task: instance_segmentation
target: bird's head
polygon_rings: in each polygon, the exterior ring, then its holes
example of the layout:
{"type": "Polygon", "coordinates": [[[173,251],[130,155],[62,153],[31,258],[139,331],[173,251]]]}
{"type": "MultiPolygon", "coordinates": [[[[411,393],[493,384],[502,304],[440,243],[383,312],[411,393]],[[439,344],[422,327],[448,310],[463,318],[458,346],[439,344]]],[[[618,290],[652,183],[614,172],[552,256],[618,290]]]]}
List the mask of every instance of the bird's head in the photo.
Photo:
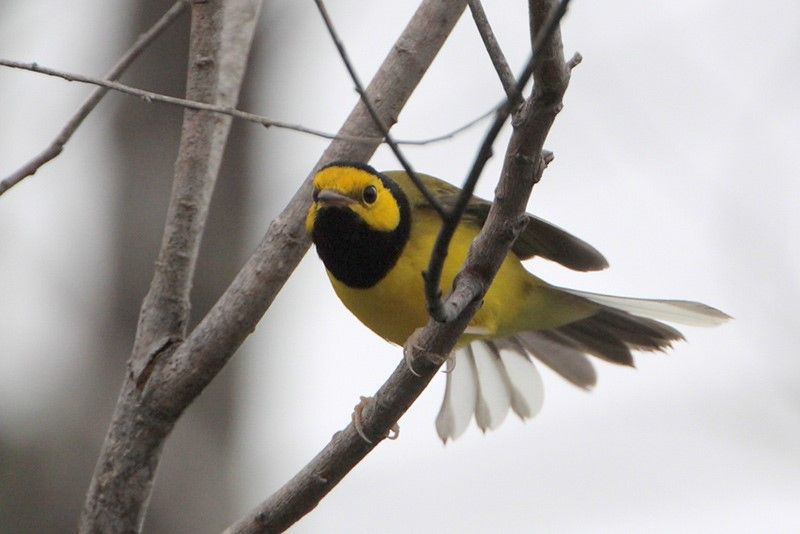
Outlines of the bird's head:
{"type": "Polygon", "coordinates": [[[312,235],[319,216],[327,210],[346,210],[352,213],[372,230],[380,232],[393,232],[400,224],[402,210],[395,194],[401,194],[398,187],[386,177],[382,175],[369,166],[361,163],[337,162],[328,165],[319,170],[314,177],[313,184],[312,204],[307,215],[306,224],[307,231],[312,235]]]}

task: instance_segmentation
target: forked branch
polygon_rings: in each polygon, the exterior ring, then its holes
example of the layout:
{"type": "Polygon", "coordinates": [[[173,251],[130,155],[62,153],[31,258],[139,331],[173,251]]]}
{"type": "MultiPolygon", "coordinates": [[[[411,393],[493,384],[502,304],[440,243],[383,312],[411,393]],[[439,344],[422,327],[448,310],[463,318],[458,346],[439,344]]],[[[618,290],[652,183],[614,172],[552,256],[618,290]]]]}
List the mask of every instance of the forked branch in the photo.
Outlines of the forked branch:
{"type": "MultiPolygon", "coordinates": [[[[81,522],[81,532],[136,532],[140,527],[163,445],[177,419],[229,359],[254,328],[308,248],[309,242],[305,235],[304,220],[310,201],[310,175],[281,214],[274,220],[258,248],[219,300],[191,333],[183,340],[184,312],[183,283],[190,278],[191,258],[178,259],[175,273],[166,264],[143,307],[141,327],[130,363],[130,375],[126,378],[87,498],[81,522]],[[152,328],[161,312],[166,310],[165,328],[152,328]],[[160,295],[178,297],[175,308],[167,307],[160,295]]],[[[385,125],[393,123],[465,8],[465,1],[424,0],[367,89],[367,94],[383,96],[377,109],[385,125]]],[[[366,137],[369,141],[335,140],[324,153],[319,164],[342,159],[366,161],[379,145],[380,137],[368,112],[360,102],[340,129],[342,136],[366,137]]],[[[202,230],[202,209],[211,191],[202,178],[213,171],[214,162],[208,160],[188,175],[198,179],[196,191],[176,185],[175,199],[198,203],[171,209],[167,225],[175,223],[177,228],[165,232],[164,246],[179,245],[170,236],[202,230]],[[189,207],[189,217],[175,216],[185,211],[189,207]]],[[[232,23],[254,21],[255,15],[245,2],[255,5],[254,0],[218,0],[193,4],[194,9],[231,9],[223,20],[232,23]]],[[[247,45],[249,28],[240,28],[226,35],[241,45],[247,45]]],[[[219,19],[215,18],[205,34],[216,39],[219,19]]],[[[216,59],[210,66],[207,58],[197,58],[206,67],[217,67],[216,59]]],[[[186,160],[189,170],[196,168],[191,158],[186,160]]],[[[233,46],[223,40],[220,49],[233,46]]],[[[187,111],[190,120],[197,112],[187,111]]],[[[240,58],[246,58],[246,52],[240,51],[240,58]]]]}
{"type": "MultiPolygon", "coordinates": [[[[135,532],[141,527],[163,444],[180,412],[167,414],[162,408],[142,402],[141,390],[153,374],[155,362],[168,357],[186,334],[190,304],[190,292],[208,210],[230,127],[231,117],[187,110],[184,115],[179,150],[174,172],[172,194],[158,258],[150,288],[141,308],[135,340],[122,390],[88,490],[80,522],[80,532],[135,532]]],[[[193,4],[186,94],[193,100],[233,105],[237,100],[260,7],[261,0],[217,0],[193,4]]]]}

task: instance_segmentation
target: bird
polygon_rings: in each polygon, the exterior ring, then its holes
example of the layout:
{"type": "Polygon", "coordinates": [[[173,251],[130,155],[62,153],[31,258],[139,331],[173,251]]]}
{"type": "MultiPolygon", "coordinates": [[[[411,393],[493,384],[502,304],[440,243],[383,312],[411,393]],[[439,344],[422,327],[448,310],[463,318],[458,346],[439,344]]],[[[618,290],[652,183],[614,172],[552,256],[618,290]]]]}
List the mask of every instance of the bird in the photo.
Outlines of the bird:
{"type": "MultiPolygon", "coordinates": [[[[577,271],[596,271],[609,267],[606,258],[591,245],[541,218],[526,213],[526,225],[515,240],[479,308],[448,359],[444,400],[435,421],[436,430],[443,443],[463,435],[473,418],[482,431],[497,429],[511,409],[523,420],[533,417],[542,409],[544,387],[534,359],[547,366],[577,387],[590,390],[598,380],[590,356],[616,364],[634,366],[632,351],[664,351],[684,336],[664,321],[696,326],[715,326],[731,318],[724,312],[699,302],[612,296],[550,285],[527,270],[521,261],[537,256],[577,271]]],[[[405,171],[378,171],[362,162],[338,161],[323,166],[314,174],[311,203],[305,225],[339,300],[369,329],[392,344],[401,345],[429,320],[423,277],[443,220],[405,171]]],[[[450,243],[441,278],[441,290],[450,288],[491,208],[491,201],[472,196],[450,243]]],[[[419,179],[444,208],[451,209],[462,190],[433,176],[417,173],[419,179]]]]}

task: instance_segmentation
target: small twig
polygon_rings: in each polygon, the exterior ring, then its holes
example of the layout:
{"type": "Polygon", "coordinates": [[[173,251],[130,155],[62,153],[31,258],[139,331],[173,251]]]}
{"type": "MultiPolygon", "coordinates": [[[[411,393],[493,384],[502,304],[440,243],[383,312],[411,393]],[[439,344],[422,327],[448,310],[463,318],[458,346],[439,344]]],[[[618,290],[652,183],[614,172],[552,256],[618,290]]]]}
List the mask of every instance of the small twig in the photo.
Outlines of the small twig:
{"type": "MultiPolygon", "coordinates": [[[[0,59],[0,66],[25,70],[76,82],[99,86],[104,95],[109,89],[137,97],[147,102],[156,102],[191,109],[204,110],[232,116],[239,119],[269,127],[295,131],[330,140],[371,143],[382,142],[383,138],[347,135],[342,133],[335,134],[295,124],[274,120],[267,117],[222,106],[213,105],[142,90],[110,80],[98,79],[42,66],[36,63],[27,63],[4,59],[0,59]]],[[[475,118],[445,133],[423,139],[394,139],[396,145],[422,146],[452,139],[461,133],[469,129],[496,112],[503,103],[503,101],[475,118]]],[[[4,180],[0,184],[10,181],[18,174],[39,159],[34,160],[4,180]]],[[[7,189],[0,186],[0,195],[7,189]]],[[[190,0],[180,0],[185,3],[190,0]]]]}
{"type": "Polygon", "coordinates": [[[448,216],[447,212],[440,202],[428,189],[420,179],[400,150],[397,144],[391,136],[389,130],[383,122],[369,98],[352,64],[341,40],[338,35],[322,0],[314,0],[331,37],[360,97],[376,125],[383,135],[386,142],[410,178],[426,199],[443,219],[448,216]]]}
{"type": "Polygon", "coordinates": [[[453,209],[444,221],[433,250],[428,269],[424,274],[426,295],[429,313],[437,322],[448,322],[456,318],[474,298],[479,296],[482,288],[476,287],[466,294],[452,295],[446,302],[442,302],[440,285],[442,272],[450,242],[473,193],[478,179],[485,165],[491,157],[493,143],[511,113],[512,105],[521,95],[530,78],[537,63],[539,52],[558,26],[566,11],[570,0],[562,0],[551,14],[541,31],[537,33],[533,41],[532,53],[522,73],[514,85],[503,106],[497,111],[495,119],[484,139],[465,183],[453,209]]]}
{"type": "Polygon", "coordinates": [[[480,122],[494,114],[503,104],[503,102],[501,102],[475,118],[456,128],[444,134],[418,140],[396,139],[397,145],[408,145],[419,146],[431,144],[447,140],[452,139],[461,133],[473,127],[480,122]]]}
{"type": "MultiPolygon", "coordinates": [[[[0,182],[0,196],[27,177],[33,175],[45,164],[59,155],[77,129],[110,89],[101,87],[94,90],[65,125],[48,147],[24,165],[0,182]]],[[[109,80],[116,80],[162,32],[172,24],[184,10],[188,4],[190,0],[179,0],[148,30],[140,35],[132,45],[104,77],[109,80]]]]}
{"type": "Polygon", "coordinates": [[[567,69],[571,70],[573,69],[577,66],[582,62],[583,58],[581,54],[577,52],[566,62],[567,69]]]}
{"type": "Polygon", "coordinates": [[[296,131],[309,134],[331,140],[336,139],[358,142],[373,142],[373,138],[353,136],[337,135],[298,125],[270,119],[262,116],[238,110],[233,107],[210,104],[161,94],[143,90],[110,80],[105,80],[59,70],[42,66],[36,63],[27,63],[4,59],[0,59],[0,66],[16,68],[56,77],[71,81],[96,85],[137,97],[147,102],[157,102],[195,110],[208,111],[230,116],[265,126],[296,131]]]}
{"type": "MultiPolygon", "coordinates": [[[[513,89],[516,84],[516,80],[511,70],[495,36],[481,3],[480,0],[468,0],[468,4],[474,21],[502,85],[508,97],[515,94],[513,89]]],[[[522,102],[520,94],[516,94],[513,104],[516,105],[522,102]]]]}

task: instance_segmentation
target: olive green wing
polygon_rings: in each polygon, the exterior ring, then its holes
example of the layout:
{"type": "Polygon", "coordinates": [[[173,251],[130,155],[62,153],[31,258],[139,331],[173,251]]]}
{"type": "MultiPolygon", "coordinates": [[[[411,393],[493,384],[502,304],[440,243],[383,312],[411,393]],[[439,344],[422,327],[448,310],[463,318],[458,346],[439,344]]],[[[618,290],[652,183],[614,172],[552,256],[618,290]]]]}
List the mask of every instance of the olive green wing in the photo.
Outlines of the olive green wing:
{"type": "MultiPolygon", "coordinates": [[[[589,271],[600,270],[608,267],[608,262],[599,251],[587,243],[564,230],[536,216],[526,214],[527,225],[512,246],[512,250],[521,260],[537,256],[556,262],[568,268],[579,271],[589,271]]],[[[453,185],[428,175],[419,174],[421,179],[432,193],[448,208],[454,205],[460,190],[453,185]]],[[[397,183],[406,194],[411,204],[417,208],[431,208],[428,203],[404,171],[389,171],[383,173],[397,183]]],[[[481,227],[487,218],[491,205],[489,201],[473,196],[464,215],[464,221],[481,227]]]]}

